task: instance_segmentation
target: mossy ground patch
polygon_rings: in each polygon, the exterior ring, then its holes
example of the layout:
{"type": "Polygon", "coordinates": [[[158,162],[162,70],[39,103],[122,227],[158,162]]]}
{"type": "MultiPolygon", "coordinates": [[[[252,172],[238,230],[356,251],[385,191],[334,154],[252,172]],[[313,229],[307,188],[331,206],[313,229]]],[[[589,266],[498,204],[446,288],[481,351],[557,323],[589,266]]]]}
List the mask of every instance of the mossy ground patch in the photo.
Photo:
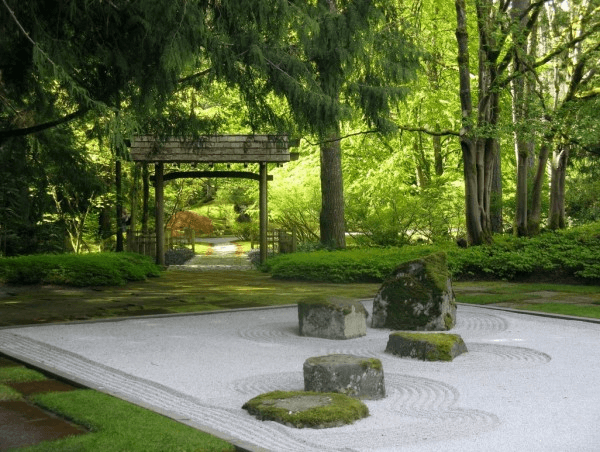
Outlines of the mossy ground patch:
{"type": "Polygon", "coordinates": [[[282,391],[275,391],[257,396],[244,404],[242,408],[254,415],[261,420],[269,420],[281,423],[288,426],[299,428],[330,428],[350,424],[369,415],[368,407],[360,401],[342,394],[295,391],[288,392],[282,391]]]}

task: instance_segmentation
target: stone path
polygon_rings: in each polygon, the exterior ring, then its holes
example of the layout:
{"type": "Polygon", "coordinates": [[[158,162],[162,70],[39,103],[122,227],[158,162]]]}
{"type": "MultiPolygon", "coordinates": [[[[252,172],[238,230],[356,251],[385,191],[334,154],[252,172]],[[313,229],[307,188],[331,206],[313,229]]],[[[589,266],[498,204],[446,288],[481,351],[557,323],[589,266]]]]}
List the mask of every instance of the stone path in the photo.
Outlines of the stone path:
{"type": "Polygon", "coordinates": [[[240,246],[233,243],[236,237],[219,237],[215,238],[202,238],[201,243],[210,243],[212,246],[203,254],[198,254],[188,261],[183,265],[175,265],[169,266],[169,270],[188,271],[227,270],[251,270],[252,266],[249,261],[246,253],[243,252],[240,246]]]}

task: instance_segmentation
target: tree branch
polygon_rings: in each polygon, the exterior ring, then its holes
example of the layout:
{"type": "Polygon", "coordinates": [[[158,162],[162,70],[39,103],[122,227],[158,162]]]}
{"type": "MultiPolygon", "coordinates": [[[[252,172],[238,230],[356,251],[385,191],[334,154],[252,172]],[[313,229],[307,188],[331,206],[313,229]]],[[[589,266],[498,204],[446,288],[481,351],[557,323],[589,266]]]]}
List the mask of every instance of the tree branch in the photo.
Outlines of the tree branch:
{"type": "Polygon", "coordinates": [[[178,79],[177,83],[185,83],[197,78],[205,76],[213,70],[213,68],[209,68],[200,72],[178,79]]]}
{"type": "Polygon", "coordinates": [[[43,131],[71,121],[72,120],[82,116],[90,110],[87,108],[82,108],[74,112],[56,120],[25,128],[4,130],[0,130],[0,143],[9,138],[28,135],[38,133],[43,131]]]}
{"type": "Polygon", "coordinates": [[[29,41],[31,42],[33,46],[37,48],[44,57],[55,67],[57,67],[53,60],[49,57],[47,53],[43,51],[39,45],[31,38],[29,33],[25,29],[20,22],[16,16],[13,10],[7,4],[6,0],[1,0],[11,16],[18,27],[29,41]]]}
{"type": "Polygon", "coordinates": [[[404,126],[398,126],[399,129],[403,131],[414,132],[419,132],[424,133],[431,136],[455,136],[459,137],[460,133],[455,131],[449,130],[434,131],[424,128],[420,127],[404,126]]]}
{"type": "MultiPolygon", "coordinates": [[[[554,50],[541,59],[530,65],[528,65],[527,72],[530,72],[546,63],[559,54],[573,47],[577,44],[597,31],[600,31],[600,23],[598,23],[589,31],[575,38],[554,50]]],[[[499,81],[496,85],[499,88],[504,88],[514,79],[524,75],[524,72],[518,71],[520,72],[515,72],[499,81]]],[[[586,52],[586,59],[594,51],[598,50],[600,47],[600,42],[596,46],[586,52]]]]}
{"type": "MultiPolygon", "coordinates": [[[[450,130],[434,131],[421,127],[405,126],[396,125],[399,130],[411,132],[419,132],[427,134],[433,136],[460,136],[459,132],[454,131],[450,130]]],[[[323,144],[342,140],[350,137],[375,133],[380,133],[381,131],[377,129],[373,129],[375,130],[362,131],[349,134],[338,138],[318,141],[319,142],[313,142],[306,140],[308,144],[315,146],[323,144]]]]}

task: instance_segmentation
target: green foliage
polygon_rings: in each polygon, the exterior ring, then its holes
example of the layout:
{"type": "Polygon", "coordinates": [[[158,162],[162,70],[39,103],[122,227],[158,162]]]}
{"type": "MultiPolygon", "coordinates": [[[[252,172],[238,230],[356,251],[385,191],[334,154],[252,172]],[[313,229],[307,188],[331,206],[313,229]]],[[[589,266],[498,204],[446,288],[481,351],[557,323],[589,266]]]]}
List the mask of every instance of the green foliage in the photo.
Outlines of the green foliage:
{"type": "Polygon", "coordinates": [[[320,182],[318,175],[314,168],[318,163],[318,156],[314,154],[308,154],[309,149],[302,147],[303,155],[299,161],[287,164],[282,168],[273,171],[274,179],[269,185],[269,212],[273,224],[287,230],[296,229],[299,244],[307,244],[319,240],[319,215],[321,204],[320,182]]]}
{"type": "Polygon", "coordinates": [[[0,278],[7,283],[16,284],[52,284],[76,286],[88,286],[121,285],[129,281],[136,281],[143,280],[150,276],[158,276],[160,272],[159,268],[146,256],[130,253],[95,253],[97,254],[76,255],[72,254],[58,255],[34,255],[0,259],[0,278]]]}
{"type": "Polygon", "coordinates": [[[66,392],[56,392],[34,396],[35,403],[90,429],[91,433],[40,444],[23,449],[29,452],[56,451],[101,451],[112,452],[123,451],[156,452],[170,450],[183,451],[198,451],[215,452],[234,451],[235,447],[220,439],[165,417],[161,415],[105,394],[89,390],[78,390],[66,392]]]}
{"type": "Polygon", "coordinates": [[[359,249],[340,251],[328,251],[302,252],[278,256],[267,261],[264,268],[276,278],[285,278],[302,280],[340,282],[379,282],[387,278],[400,263],[426,256],[432,252],[432,248],[423,246],[382,249],[359,249]]]}
{"type": "Polygon", "coordinates": [[[533,238],[520,238],[512,236],[497,236],[494,244],[460,250],[449,251],[449,266],[453,275],[458,278],[468,278],[472,277],[483,278],[516,279],[534,275],[551,279],[552,277],[573,278],[591,282],[600,280],[600,222],[559,232],[545,232],[533,238]]]}
{"type": "Polygon", "coordinates": [[[267,261],[264,269],[277,278],[340,282],[382,282],[401,263],[428,255],[441,250],[447,253],[449,270],[454,279],[506,279],[510,280],[534,276],[549,279],[555,278],[574,279],[583,282],[600,282],[600,222],[589,225],[556,232],[546,232],[534,238],[520,238],[512,236],[497,236],[493,244],[462,249],[453,244],[423,245],[381,249],[359,249],[343,251],[321,251],[281,255],[267,261]]]}

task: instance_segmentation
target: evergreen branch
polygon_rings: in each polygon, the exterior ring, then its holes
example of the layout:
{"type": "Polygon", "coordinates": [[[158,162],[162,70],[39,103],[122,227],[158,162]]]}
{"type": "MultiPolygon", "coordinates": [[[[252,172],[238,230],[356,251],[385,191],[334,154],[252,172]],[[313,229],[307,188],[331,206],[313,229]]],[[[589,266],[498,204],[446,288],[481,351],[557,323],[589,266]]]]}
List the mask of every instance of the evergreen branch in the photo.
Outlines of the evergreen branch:
{"type": "Polygon", "coordinates": [[[61,118],[48,122],[25,128],[4,130],[0,130],[0,143],[9,138],[28,135],[41,132],[48,129],[70,122],[72,120],[82,116],[90,110],[87,108],[82,108],[61,118]]]}
{"type": "Polygon", "coordinates": [[[9,6],[6,1],[7,0],[2,0],[4,5],[9,12],[14,21],[18,27],[29,41],[30,41],[33,46],[37,48],[44,57],[55,67],[57,66],[44,50],[42,50],[40,46],[31,38],[29,34],[22,25],[16,16],[14,12],[9,6]]]}
{"type": "Polygon", "coordinates": [[[343,136],[332,139],[321,140],[317,142],[312,142],[308,140],[306,140],[307,143],[314,146],[321,145],[326,143],[337,142],[350,137],[375,133],[380,133],[380,130],[376,129],[373,130],[363,131],[353,133],[343,136]]]}
{"type": "Polygon", "coordinates": [[[424,128],[420,127],[402,126],[397,126],[399,130],[411,132],[417,132],[424,133],[431,136],[455,136],[459,137],[461,133],[454,131],[450,130],[434,131],[424,128]]]}
{"type": "Polygon", "coordinates": [[[184,77],[181,78],[177,80],[177,83],[185,83],[191,80],[201,77],[205,76],[213,70],[213,68],[212,67],[207,69],[191,75],[184,77]]]}
{"type": "MultiPolygon", "coordinates": [[[[435,136],[461,136],[458,132],[450,130],[434,131],[421,127],[403,126],[395,125],[399,130],[411,132],[419,132],[424,133],[428,135],[435,136]]],[[[376,133],[381,133],[381,130],[377,129],[362,131],[349,134],[339,137],[332,139],[321,140],[317,142],[313,142],[306,140],[307,143],[314,146],[321,145],[327,143],[341,141],[341,140],[355,136],[376,133]]]]}

